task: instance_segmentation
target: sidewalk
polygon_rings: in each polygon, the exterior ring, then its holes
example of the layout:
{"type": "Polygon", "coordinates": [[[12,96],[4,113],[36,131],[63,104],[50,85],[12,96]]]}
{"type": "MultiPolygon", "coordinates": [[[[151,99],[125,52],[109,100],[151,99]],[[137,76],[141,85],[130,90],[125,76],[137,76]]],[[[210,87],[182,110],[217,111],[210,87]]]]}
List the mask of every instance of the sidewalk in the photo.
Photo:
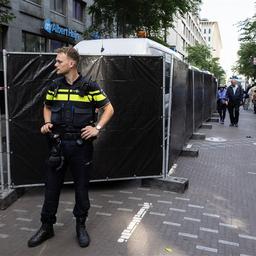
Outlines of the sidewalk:
{"type": "Polygon", "coordinates": [[[256,256],[256,120],[256,116],[250,111],[241,110],[239,128],[229,127],[228,114],[224,125],[217,123],[212,123],[213,129],[200,129],[200,133],[206,133],[206,140],[202,141],[191,140],[189,143],[199,148],[199,157],[195,158],[187,157],[180,157],[177,162],[177,166],[174,176],[185,177],[189,179],[189,187],[184,194],[177,194],[154,188],[142,188],[139,181],[126,181],[103,184],[93,184],[90,192],[91,206],[87,226],[92,242],[88,248],[82,249],[77,245],[75,237],[75,221],[72,215],[74,196],[72,186],[65,186],[61,195],[57,223],[55,227],[55,237],[35,248],[27,248],[27,241],[40,225],[40,213],[43,197],[43,188],[31,188],[17,201],[7,209],[0,212],[0,255],[7,256],[16,256],[20,255],[33,256],[37,255],[44,256],[58,255],[65,256],[75,255],[104,256],[193,256],[207,255],[236,256],[256,256]]]}

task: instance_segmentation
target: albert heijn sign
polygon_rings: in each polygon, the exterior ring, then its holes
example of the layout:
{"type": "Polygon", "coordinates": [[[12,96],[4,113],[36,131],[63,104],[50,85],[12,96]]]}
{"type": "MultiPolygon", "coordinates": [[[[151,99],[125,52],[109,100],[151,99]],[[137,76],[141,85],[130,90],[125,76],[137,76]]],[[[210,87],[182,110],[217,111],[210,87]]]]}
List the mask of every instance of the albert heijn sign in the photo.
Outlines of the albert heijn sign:
{"type": "Polygon", "coordinates": [[[51,21],[51,19],[45,19],[43,25],[43,30],[50,34],[54,34],[64,36],[72,39],[76,41],[82,39],[81,35],[76,31],[72,29],[67,27],[63,27],[58,24],[51,21]]]}

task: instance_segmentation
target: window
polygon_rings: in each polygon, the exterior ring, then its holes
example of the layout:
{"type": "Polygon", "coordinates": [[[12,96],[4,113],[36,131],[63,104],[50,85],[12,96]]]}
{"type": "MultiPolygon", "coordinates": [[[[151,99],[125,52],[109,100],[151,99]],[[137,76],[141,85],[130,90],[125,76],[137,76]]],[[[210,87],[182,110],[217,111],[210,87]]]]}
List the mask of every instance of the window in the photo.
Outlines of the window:
{"type": "Polygon", "coordinates": [[[81,1],[77,0],[73,0],[73,18],[78,19],[76,20],[82,21],[83,19],[84,5],[81,1]]]}
{"type": "Polygon", "coordinates": [[[208,41],[210,42],[211,41],[211,37],[208,37],[208,41]]]}
{"type": "Polygon", "coordinates": [[[65,42],[54,40],[50,39],[49,46],[49,50],[50,52],[54,52],[57,48],[60,48],[64,46],[68,46],[69,45],[65,42]]]}
{"type": "Polygon", "coordinates": [[[50,3],[50,5],[51,9],[57,12],[64,14],[64,0],[51,0],[50,3]]]}
{"type": "Polygon", "coordinates": [[[24,32],[22,34],[22,47],[24,52],[46,52],[46,38],[37,35],[24,32]]]}
{"type": "Polygon", "coordinates": [[[208,32],[210,35],[211,31],[211,28],[209,28],[208,32]]]}
{"type": "Polygon", "coordinates": [[[204,29],[204,34],[206,34],[206,29],[204,29]]]}

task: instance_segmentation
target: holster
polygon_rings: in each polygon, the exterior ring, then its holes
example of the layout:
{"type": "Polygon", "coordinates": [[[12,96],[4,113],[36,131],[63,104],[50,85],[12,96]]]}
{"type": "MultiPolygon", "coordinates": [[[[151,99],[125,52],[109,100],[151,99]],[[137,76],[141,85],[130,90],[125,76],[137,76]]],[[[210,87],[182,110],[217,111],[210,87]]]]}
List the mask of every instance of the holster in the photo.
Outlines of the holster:
{"type": "Polygon", "coordinates": [[[62,153],[61,143],[61,139],[59,135],[57,134],[50,134],[50,145],[51,147],[49,156],[48,161],[49,165],[54,169],[59,170],[61,169],[64,163],[64,157],[62,153]]]}

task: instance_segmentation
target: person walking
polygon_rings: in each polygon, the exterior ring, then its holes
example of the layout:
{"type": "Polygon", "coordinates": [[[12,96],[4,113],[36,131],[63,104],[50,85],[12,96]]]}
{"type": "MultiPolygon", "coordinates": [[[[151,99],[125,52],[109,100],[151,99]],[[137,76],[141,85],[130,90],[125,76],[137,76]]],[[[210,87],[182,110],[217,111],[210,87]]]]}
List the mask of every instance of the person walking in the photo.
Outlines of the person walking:
{"type": "Polygon", "coordinates": [[[249,97],[251,101],[252,106],[253,104],[253,110],[255,115],[256,113],[256,84],[253,84],[253,85],[248,92],[249,97]]]}
{"type": "Polygon", "coordinates": [[[239,109],[240,107],[243,103],[243,90],[241,86],[239,85],[238,84],[237,77],[231,77],[231,84],[227,89],[226,95],[228,104],[228,110],[230,118],[230,126],[233,126],[238,127],[239,117],[239,109]]]}
{"type": "Polygon", "coordinates": [[[227,89],[226,91],[225,85],[221,85],[219,88],[218,92],[217,93],[217,108],[220,118],[220,123],[223,124],[224,124],[226,113],[227,103],[227,99],[226,95],[227,89]]]}
{"type": "Polygon", "coordinates": [[[106,95],[96,82],[89,81],[78,73],[79,55],[75,48],[71,47],[58,48],[55,65],[57,74],[62,76],[51,82],[47,91],[43,110],[44,124],[41,128],[41,133],[49,135],[50,139],[50,152],[45,175],[46,177],[44,203],[41,212],[41,220],[42,224],[40,228],[28,241],[28,247],[34,247],[39,245],[48,239],[54,236],[53,224],[56,223],[56,216],[61,188],[64,180],[65,172],[68,166],[73,176],[75,193],[75,205],[73,211],[76,221],[76,233],[79,245],[82,247],[87,247],[91,241],[85,225],[86,220],[90,206],[88,191],[90,171],[92,163],[93,147],[93,139],[97,137],[102,129],[110,120],[114,112],[113,107],[106,95]],[[96,109],[102,111],[98,122],[95,124],[96,109]]]}

